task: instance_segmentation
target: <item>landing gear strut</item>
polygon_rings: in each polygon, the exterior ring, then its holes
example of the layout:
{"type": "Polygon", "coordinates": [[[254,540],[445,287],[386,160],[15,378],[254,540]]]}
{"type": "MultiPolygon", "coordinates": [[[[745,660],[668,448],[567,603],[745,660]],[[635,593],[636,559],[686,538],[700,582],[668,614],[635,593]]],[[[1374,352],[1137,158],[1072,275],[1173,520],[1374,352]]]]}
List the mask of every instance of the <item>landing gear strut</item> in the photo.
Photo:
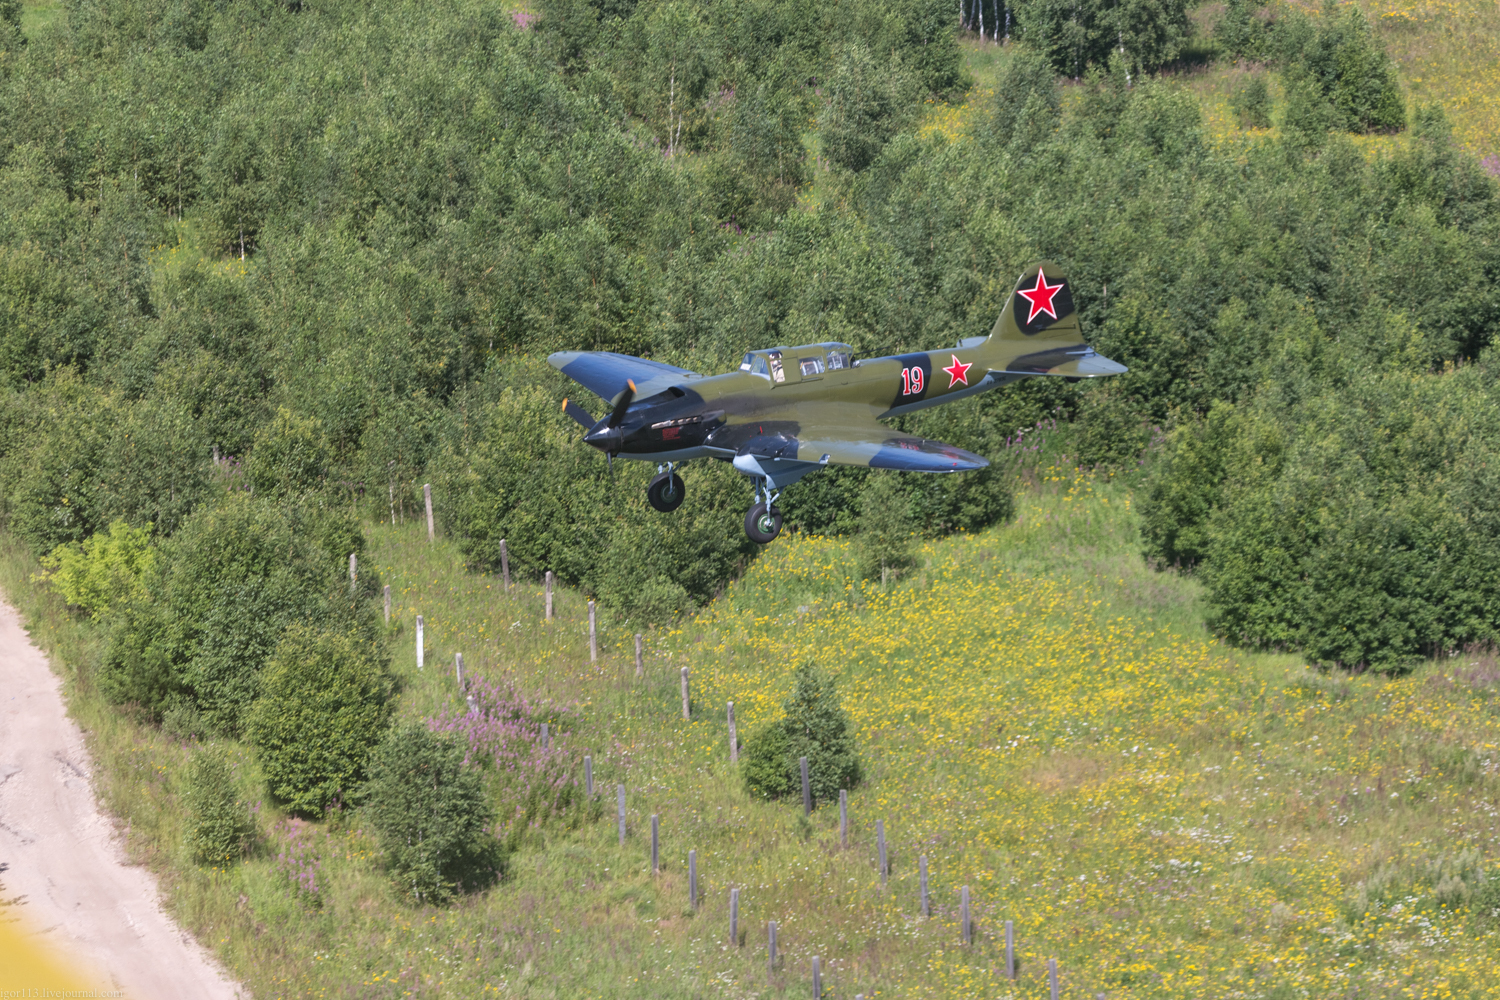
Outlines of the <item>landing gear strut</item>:
{"type": "Polygon", "coordinates": [[[685,486],[682,479],[673,470],[672,464],[668,462],[665,473],[658,467],[658,475],[653,478],[648,487],[648,500],[653,508],[664,513],[675,511],[681,504],[685,496],[685,486]]]}
{"type": "Polygon", "coordinates": [[[763,480],[764,486],[756,485],[756,501],[746,515],[745,530],[748,537],[758,544],[767,544],[777,537],[782,527],[782,515],[775,503],[780,494],[773,492],[769,483],[763,480]],[[763,488],[765,500],[760,499],[763,488]]]}

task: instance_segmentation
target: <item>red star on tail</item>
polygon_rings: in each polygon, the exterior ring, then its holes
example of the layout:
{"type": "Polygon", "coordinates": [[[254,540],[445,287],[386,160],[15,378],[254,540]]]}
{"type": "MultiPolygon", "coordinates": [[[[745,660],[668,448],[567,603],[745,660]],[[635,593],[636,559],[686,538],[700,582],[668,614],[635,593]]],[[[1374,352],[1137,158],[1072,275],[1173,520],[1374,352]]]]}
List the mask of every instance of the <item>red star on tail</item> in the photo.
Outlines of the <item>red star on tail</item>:
{"type": "Polygon", "coordinates": [[[952,366],[941,370],[950,375],[950,389],[954,386],[961,383],[967,385],[967,371],[972,367],[972,363],[966,363],[960,362],[956,355],[952,355],[952,366]]]}
{"type": "Polygon", "coordinates": [[[1056,294],[1065,284],[1061,281],[1054,285],[1047,285],[1043,271],[1039,269],[1036,287],[1030,290],[1018,289],[1017,293],[1028,300],[1032,304],[1026,322],[1029,326],[1039,313],[1044,312],[1053,319],[1058,319],[1053,304],[1053,300],[1056,294]]]}

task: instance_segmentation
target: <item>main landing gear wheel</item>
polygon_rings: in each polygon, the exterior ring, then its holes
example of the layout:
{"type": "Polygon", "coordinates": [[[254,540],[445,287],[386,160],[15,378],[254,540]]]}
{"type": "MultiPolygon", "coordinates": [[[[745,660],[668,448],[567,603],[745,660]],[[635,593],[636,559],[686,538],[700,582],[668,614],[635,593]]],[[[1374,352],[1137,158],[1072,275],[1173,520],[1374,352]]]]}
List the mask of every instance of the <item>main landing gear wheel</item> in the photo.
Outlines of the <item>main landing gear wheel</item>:
{"type": "Polygon", "coordinates": [[[745,530],[748,537],[758,544],[766,545],[778,536],[782,526],[782,514],[776,506],[768,506],[762,502],[758,502],[748,511],[745,522],[745,530]]]}
{"type": "Polygon", "coordinates": [[[682,479],[674,472],[666,472],[658,475],[652,479],[648,487],[648,499],[653,508],[664,513],[672,512],[680,506],[685,496],[685,486],[682,479]]]}

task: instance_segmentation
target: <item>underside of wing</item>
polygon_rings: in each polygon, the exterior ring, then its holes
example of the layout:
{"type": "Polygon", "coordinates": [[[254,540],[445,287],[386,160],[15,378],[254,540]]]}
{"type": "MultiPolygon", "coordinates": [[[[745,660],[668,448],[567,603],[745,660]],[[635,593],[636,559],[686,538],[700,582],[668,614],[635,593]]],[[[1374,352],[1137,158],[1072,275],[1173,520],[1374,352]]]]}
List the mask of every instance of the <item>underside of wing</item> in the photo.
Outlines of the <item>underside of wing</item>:
{"type": "Polygon", "coordinates": [[[803,428],[797,435],[797,460],[804,462],[865,466],[872,468],[941,473],[976,470],[990,465],[983,457],[942,442],[901,433],[871,420],[854,424],[832,425],[815,424],[803,428]]]}
{"type": "Polygon", "coordinates": [[[659,362],[611,352],[557,352],[547,358],[551,365],[607,402],[613,400],[625,386],[628,380],[636,384],[635,396],[639,399],[648,398],[672,385],[703,377],[697,373],[659,362]]]}

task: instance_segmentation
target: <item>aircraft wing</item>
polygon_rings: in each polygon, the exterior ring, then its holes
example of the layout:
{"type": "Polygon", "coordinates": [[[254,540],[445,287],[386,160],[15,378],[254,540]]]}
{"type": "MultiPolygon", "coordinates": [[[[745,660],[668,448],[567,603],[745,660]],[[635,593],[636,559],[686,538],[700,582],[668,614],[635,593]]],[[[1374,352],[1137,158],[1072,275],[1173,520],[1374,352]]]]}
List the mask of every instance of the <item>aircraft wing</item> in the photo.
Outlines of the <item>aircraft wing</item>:
{"type": "Polygon", "coordinates": [[[612,352],[558,352],[549,356],[548,363],[607,402],[613,401],[624,388],[628,379],[636,383],[636,399],[647,398],[685,380],[703,378],[700,374],[659,362],[612,352]]]}
{"type": "Polygon", "coordinates": [[[740,449],[739,454],[787,462],[865,466],[873,468],[940,473],[976,470],[990,465],[985,458],[945,443],[902,433],[879,423],[875,419],[848,412],[847,408],[830,406],[825,408],[803,407],[796,431],[752,437],[740,449]]]}
{"type": "Polygon", "coordinates": [[[879,424],[856,427],[818,427],[798,436],[798,460],[886,469],[939,473],[968,471],[987,467],[990,463],[983,457],[939,441],[903,434],[879,424]]]}

